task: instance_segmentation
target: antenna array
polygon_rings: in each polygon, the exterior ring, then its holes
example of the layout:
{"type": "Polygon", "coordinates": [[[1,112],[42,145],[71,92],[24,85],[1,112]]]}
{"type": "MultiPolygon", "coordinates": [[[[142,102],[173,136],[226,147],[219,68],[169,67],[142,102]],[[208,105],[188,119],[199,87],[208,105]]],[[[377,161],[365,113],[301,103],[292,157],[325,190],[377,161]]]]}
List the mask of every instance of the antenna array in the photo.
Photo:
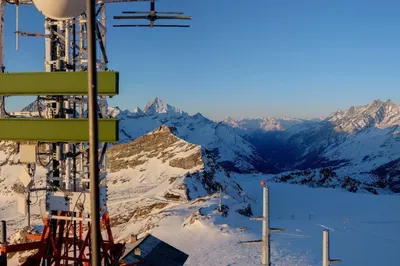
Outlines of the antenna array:
{"type": "MultiPolygon", "coordinates": [[[[67,10],[60,9],[49,0],[0,0],[0,67],[1,71],[0,88],[0,140],[11,140],[21,143],[20,148],[22,171],[30,174],[20,176],[27,196],[21,200],[20,211],[27,214],[30,222],[30,192],[41,190],[47,195],[41,202],[41,211],[45,229],[40,235],[30,234],[26,237],[33,242],[9,245],[3,242],[0,248],[0,258],[8,253],[35,249],[39,250],[28,258],[24,265],[39,265],[45,262],[49,265],[83,265],[89,265],[93,251],[90,247],[91,234],[90,225],[97,214],[93,213],[93,205],[99,210],[101,231],[100,235],[101,265],[117,265],[125,245],[115,243],[112,235],[107,204],[107,161],[106,154],[108,143],[118,142],[118,121],[107,116],[107,98],[119,94],[119,73],[108,70],[106,8],[108,4],[131,2],[150,2],[150,11],[125,11],[124,14],[144,14],[148,16],[128,16],[128,19],[148,19],[151,23],[145,27],[188,27],[188,25],[154,25],[155,21],[161,19],[192,19],[184,16],[165,16],[182,14],[182,12],[155,12],[155,0],[97,0],[95,13],[96,19],[94,24],[96,46],[100,52],[95,61],[98,83],[97,111],[99,128],[99,140],[98,179],[99,202],[91,202],[91,196],[94,192],[92,179],[94,174],[90,159],[87,115],[89,111],[88,82],[88,65],[90,61],[88,11],[81,12],[83,0],[60,0],[67,10]],[[4,6],[10,4],[16,5],[16,48],[19,48],[19,37],[36,37],[45,38],[45,73],[5,73],[4,54],[4,6]],[[26,32],[20,30],[18,20],[19,5],[34,5],[43,13],[52,17],[45,17],[43,33],[26,32]],[[36,96],[36,108],[27,112],[7,113],[4,98],[13,95],[25,95],[36,96]],[[38,163],[47,169],[45,187],[35,187],[34,171],[28,170],[38,163]],[[74,14],[78,10],[79,14],[74,14]]],[[[130,25],[115,25],[115,27],[130,27],[130,25]]],[[[125,19],[118,16],[114,19],[125,19]]],[[[134,25],[140,27],[144,25],[134,25]]]]}

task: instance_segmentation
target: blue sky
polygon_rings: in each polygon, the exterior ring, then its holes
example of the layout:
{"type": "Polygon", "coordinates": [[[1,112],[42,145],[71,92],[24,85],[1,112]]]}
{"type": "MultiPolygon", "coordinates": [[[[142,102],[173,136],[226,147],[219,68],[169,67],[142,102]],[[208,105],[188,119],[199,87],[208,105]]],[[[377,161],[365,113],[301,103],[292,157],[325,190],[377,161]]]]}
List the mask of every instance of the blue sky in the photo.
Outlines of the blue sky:
{"type": "MultiPolygon", "coordinates": [[[[395,0],[256,0],[249,1],[229,0],[189,0],[158,0],[158,11],[183,11],[193,17],[190,28],[176,29],[138,28],[125,29],[109,27],[107,47],[110,61],[109,68],[121,72],[121,94],[109,102],[127,110],[143,106],[156,95],[169,103],[190,113],[200,112],[209,117],[219,119],[230,116],[235,118],[269,116],[315,116],[326,115],[338,109],[348,108],[352,105],[366,104],[377,98],[384,100],[389,98],[400,104],[400,2],[395,0]]],[[[15,17],[13,7],[6,8],[6,65],[8,72],[43,71],[44,43],[42,38],[20,38],[20,50],[15,52],[15,17]]],[[[32,7],[21,7],[20,30],[43,32],[43,17],[32,7]]],[[[113,23],[111,17],[123,10],[148,10],[149,3],[127,3],[108,5],[109,26],[113,23]]],[[[11,97],[7,109],[12,110],[19,109],[31,99],[11,97]]]]}

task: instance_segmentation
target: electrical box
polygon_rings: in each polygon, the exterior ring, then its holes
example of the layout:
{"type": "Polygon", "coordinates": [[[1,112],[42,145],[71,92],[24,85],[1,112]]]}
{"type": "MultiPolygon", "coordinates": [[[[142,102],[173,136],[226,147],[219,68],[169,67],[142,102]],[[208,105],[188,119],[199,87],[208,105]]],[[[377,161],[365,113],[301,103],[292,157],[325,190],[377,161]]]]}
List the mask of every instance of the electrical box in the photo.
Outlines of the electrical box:
{"type": "Polygon", "coordinates": [[[28,170],[25,166],[21,166],[20,168],[20,170],[21,168],[19,178],[20,179],[22,183],[25,188],[29,187],[33,184],[33,180],[31,176],[29,175],[28,170]]]}
{"type": "Polygon", "coordinates": [[[27,215],[27,203],[25,195],[22,195],[18,194],[18,212],[24,215],[27,215]]]}
{"type": "Polygon", "coordinates": [[[37,153],[37,147],[36,145],[28,144],[21,144],[20,147],[20,162],[23,163],[36,163],[37,153]]]}

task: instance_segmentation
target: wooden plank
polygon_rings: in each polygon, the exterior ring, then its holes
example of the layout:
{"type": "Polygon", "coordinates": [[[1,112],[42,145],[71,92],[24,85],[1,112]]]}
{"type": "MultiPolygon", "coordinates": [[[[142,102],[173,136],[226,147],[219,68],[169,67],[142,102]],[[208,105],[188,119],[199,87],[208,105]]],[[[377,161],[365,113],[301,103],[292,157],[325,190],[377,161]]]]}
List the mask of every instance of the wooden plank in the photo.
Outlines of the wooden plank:
{"type": "MultiPolygon", "coordinates": [[[[88,119],[35,119],[23,118],[21,119],[8,118],[4,119],[0,119],[0,140],[15,141],[28,141],[51,142],[66,142],[70,143],[85,142],[89,141],[88,119]]],[[[117,142],[119,139],[118,129],[119,130],[117,119],[99,119],[99,142],[117,142]]]]}
{"type": "MultiPolygon", "coordinates": [[[[0,95],[13,96],[26,96],[49,95],[88,95],[88,77],[87,72],[28,72],[26,73],[4,73],[0,74],[0,95]]],[[[119,94],[119,72],[106,71],[104,72],[98,72],[98,95],[105,96],[114,96],[119,94]]]]}

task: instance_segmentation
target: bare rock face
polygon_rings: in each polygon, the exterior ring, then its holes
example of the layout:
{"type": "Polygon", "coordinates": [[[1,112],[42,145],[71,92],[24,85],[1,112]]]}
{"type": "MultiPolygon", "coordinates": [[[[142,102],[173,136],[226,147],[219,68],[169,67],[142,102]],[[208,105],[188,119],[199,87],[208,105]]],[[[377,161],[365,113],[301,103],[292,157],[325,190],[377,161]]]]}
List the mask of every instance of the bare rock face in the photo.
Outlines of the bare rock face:
{"type": "Polygon", "coordinates": [[[184,169],[191,169],[202,164],[202,157],[200,151],[199,153],[195,153],[185,158],[177,158],[171,161],[170,161],[169,165],[173,167],[176,167],[184,169]]]}
{"type": "Polygon", "coordinates": [[[108,165],[111,173],[120,171],[121,170],[135,167],[146,163],[149,159],[156,158],[163,163],[167,162],[172,167],[180,168],[188,170],[203,165],[202,158],[199,146],[184,141],[174,135],[175,128],[170,128],[164,125],[155,130],[131,142],[123,144],[115,145],[108,150],[108,165]]]}
{"type": "Polygon", "coordinates": [[[185,141],[176,136],[176,128],[163,125],[155,130],[131,142],[114,146],[109,149],[108,156],[108,164],[110,172],[116,176],[111,183],[115,185],[135,186],[139,183],[145,183],[157,184],[157,186],[163,186],[163,198],[172,201],[180,201],[191,200],[203,196],[215,193],[221,189],[224,190],[227,186],[231,186],[231,191],[235,194],[239,193],[240,189],[238,186],[232,187],[235,183],[230,180],[229,175],[215,160],[211,153],[198,145],[192,144],[185,141]],[[164,181],[169,183],[162,185],[164,181]]]}

